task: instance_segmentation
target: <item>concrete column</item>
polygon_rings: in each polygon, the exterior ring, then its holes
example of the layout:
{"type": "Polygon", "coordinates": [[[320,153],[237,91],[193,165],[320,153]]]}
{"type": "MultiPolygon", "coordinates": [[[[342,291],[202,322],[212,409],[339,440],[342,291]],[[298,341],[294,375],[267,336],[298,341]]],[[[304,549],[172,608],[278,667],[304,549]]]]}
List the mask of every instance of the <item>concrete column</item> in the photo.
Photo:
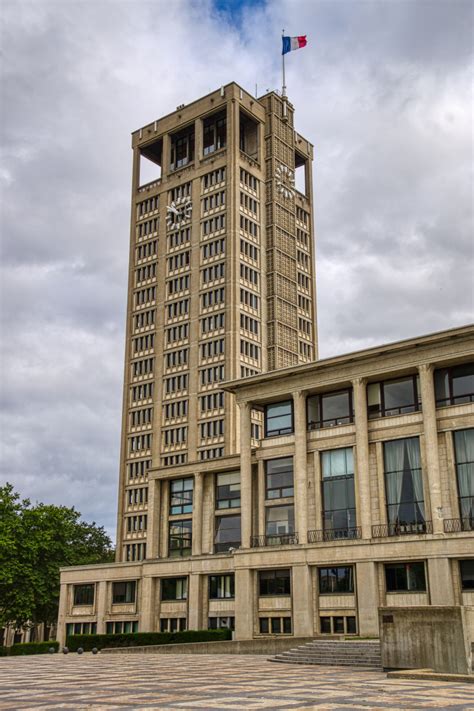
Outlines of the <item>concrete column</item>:
{"type": "Polygon", "coordinates": [[[105,634],[106,630],[107,599],[107,581],[100,581],[96,586],[97,604],[96,602],[97,616],[97,634],[105,634]]]}
{"type": "Polygon", "coordinates": [[[295,493],[294,497],[295,505],[295,526],[299,539],[299,543],[303,544],[307,543],[308,516],[307,507],[307,444],[306,421],[306,399],[304,391],[293,392],[294,422],[294,485],[295,493]]]}
{"type": "Polygon", "coordinates": [[[251,570],[247,568],[245,569],[237,569],[235,572],[235,636],[237,640],[249,639],[253,638],[254,607],[253,574],[251,570]]]}
{"type": "Polygon", "coordinates": [[[258,463],[258,535],[262,536],[265,535],[265,464],[264,460],[259,460],[258,463]]]}
{"type": "Polygon", "coordinates": [[[156,579],[150,576],[144,576],[139,584],[141,589],[140,608],[140,632],[151,632],[155,631],[154,627],[155,621],[155,610],[156,588],[156,579]]]}
{"type": "Polygon", "coordinates": [[[356,564],[357,597],[358,611],[358,628],[360,636],[376,636],[379,634],[378,623],[378,608],[379,604],[378,583],[376,564],[372,561],[368,562],[360,562],[356,564]]]}
{"type": "Polygon", "coordinates": [[[424,492],[425,500],[429,494],[431,506],[431,511],[434,533],[443,533],[443,510],[441,492],[441,483],[439,463],[438,438],[436,415],[436,408],[433,377],[433,367],[428,364],[423,364],[418,367],[420,378],[420,383],[424,433],[425,439],[425,452],[429,485],[429,492],[424,492]]]}
{"type": "Polygon", "coordinates": [[[202,601],[201,594],[202,580],[203,576],[196,574],[190,574],[188,581],[188,629],[202,629],[202,601]]]}
{"type": "Polygon", "coordinates": [[[151,479],[148,485],[148,509],[147,514],[148,518],[147,535],[147,559],[159,558],[160,528],[160,495],[161,481],[151,479]]]}
{"type": "Polygon", "coordinates": [[[364,378],[355,378],[352,384],[353,390],[355,419],[356,439],[356,482],[358,503],[357,520],[362,529],[362,538],[371,538],[371,507],[370,484],[369,459],[368,420],[367,412],[366,381],[364,378]]]}
{"type": "MultiPolygon", "coordinates": [[[[67,614],[68,604],[68,585],[64,583],[61,583],[60,588],[60,594],[58,615],[57,632],[57,639],[61,649],[61,647],[65,646],[66,638],[66,626],[65,619],[67,614]]],[[[7,635],[8,633],[8,627],[7,629],[7,635]]]]}
{"type": "Polygon", "coordinates": [[[194,150],[195,154],[195,163],[197,164],[203,157],[203,120],[199,118],[195,120],[195,146],[194,150]]]}
{"type": "Polygon", "coordinates": [[[165,175],[170,172],[171,150],[171,142],[169,133],[163,136],[162,162],[162,173],[161,171],[162,181],[163,181],[165,175]]]}
{"type": "Polygon", "coordinates": [[[449,558],[432,558],[427,560],[428,574],[428,585],[430,596],[430,605],[440,605],[451,606],[457,604],[455,600],[452,572],[449,558]]]}
{"type": "Polygon", "coordinates": [[[241,466],[241,516],[242,548],[249,548],[252,534],[252,478],[251,455],[251,422],[250,418],[251,408],[250,402],[239,403],[240,411],[240,448],[241,454],[240,458],[241,466]]]}
{"type": "Polygon", "coordinates": [[[161,539],[160,541],[161,557],[167,558],[168,556],[169,522],[169,518],[168,520],[170,497],[169,499],[170,487],[168,479],[161,482],[161,500],[160,504],[161,513],[160,517],[161,529],[161,539]]]}
{"type": "Polygon", "coordinates": [[[314,622],[312,596],[311,573],[308,565],[293,566],[292,577],[293,605],[293,633],[295,637],[305,637],[314,635],[314,622]]]}
{"type": "Polygon", "coordinates": [[[193,506],[192,529],[192,555],[202,555],[202,540],[203,488],[203,475],[200,471],[194,474],[193,506]]]}

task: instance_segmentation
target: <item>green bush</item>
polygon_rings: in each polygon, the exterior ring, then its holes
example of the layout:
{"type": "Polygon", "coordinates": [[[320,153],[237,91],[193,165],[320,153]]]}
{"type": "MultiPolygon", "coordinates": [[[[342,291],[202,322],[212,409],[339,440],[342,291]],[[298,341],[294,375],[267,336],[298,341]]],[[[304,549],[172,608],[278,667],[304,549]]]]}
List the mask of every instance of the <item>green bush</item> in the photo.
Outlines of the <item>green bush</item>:
{"type": "Polygon", "coordinates": [[[10,656],[42,654],[48,654],[51,647],[57,652],[59,648],[59,643],[56,641],[46,641],[42,642],[20,643],[12,645],[7,653],[10,656]]]}
{"type": "Polygon", "coordinates": [[[8,647],[4,646],[0,646],[0,657],[7,656],[8,656],[8,647]]]}
{"type": "Polygon", "coordinates": [[[232,635],[230,630],[224,629],[217,630],[190,630],[172,633],[146,633],[106,634],[84,635],[72,635],[67,637],[66,645],[70,651],[76,651],[79,647],[85,651],[89,651],[95,648],[99,649],[121,647],[127,647],[172,644],[196,642],[223,641],[231,639],[232,635]]]}

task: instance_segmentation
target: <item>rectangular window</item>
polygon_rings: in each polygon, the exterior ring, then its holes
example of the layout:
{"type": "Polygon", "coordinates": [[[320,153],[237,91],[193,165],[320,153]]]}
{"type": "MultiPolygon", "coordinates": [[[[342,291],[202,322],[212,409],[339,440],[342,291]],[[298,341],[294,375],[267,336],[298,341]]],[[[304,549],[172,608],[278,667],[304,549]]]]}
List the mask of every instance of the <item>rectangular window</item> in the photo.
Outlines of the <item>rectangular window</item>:
{"type": "Polygon", "coordinates": [[[184,479],[170,480],[170,515],[180,515],[190,513],[192,513],[193,505],[193,478],[188,478],[184,479]]]}
{"type": "Polygon", "coordinates": [[[240,515],[231,515],[227,516],[217,516],[215,520],[215,531],[214,552],[226,552],[231,548],[238,548],[241,544],[241,519],[240,515]]]}
{"type": "Polygon", "coordinates": [[[334,531],[334,536],[343,538],[350,537],[355,534],[356,518],[354,483],[353,449],[349,447],[321,452],[323,514],[323,525],[325,531],[334,531]]]}
{"type": "Polygon", "coordinates": [[[181,577],[179,578],[163,578],[161,581],[161,601],[185,600],[187,599],[188,581],[188,577],[181,577]]]}
{"type": "Polygon", "coordinates": [[[384,442],[384,464],[388,522],[389,520],[389,535],[398,535],[402,533],[409,533],[426,532],[422,475],[418,437],[384,442]]]}
{"type": "Polygon", "coordinates": [[[462,530],[474,530],[474,427],[470,429],[455,431],[454,436],[455,453],[460,516],[462,523],[462,530]]]}
{"type": "Polygon", "coordinates": [[[234,587],[234,574],[227,574],[223,575],[215,575],[209,576],[209,599],[221,599],[234,598],[235,594],[234,587]]]}
{"type": "Polygon", "coordinates": [[[413,562],[409,563],[385,564],[385,570],[386,588],[387,592],[426,592],[425,571],[424,562],[413,562]]]}
{"type": "Polygon", "coordinates": [[[187,620],[184,616],[179,618],[160,618],[160,632],[172,632],[185,631],[187,628],[187,620]]]}
{"type": "Polygon", "coordinates": [[[438,407],[474,402],[474,362],[453,367],[436,370],[434,375],[436,402],[438,407]]]}
{"type": "Polygon", "coordinates": [[[470,591],[474,590],[474,558],[472,559],[459,560],[461,583],[461,587],[463,591],[470,591]]]}
{"type": "Polygon", "coordinates": [[[84,584],[82,585],[74,585],[74,605],[94,605],[94,600],[95,584],[84,584]]]}
{"type": "Polygon", "coordinates": [[[335,392],[325,393],[312,396],[307,398],[307,409],[308,429],[317,429],[352,423],[353,419],[352,390],[348,389],[335,392]]]}
{"type": "Polygon", "coordinates": [[[177,169],[186,165],[194,160],[194,124],[171,136],[171,170],[177,169]]]}
{"type": "Polygon", "coordinates": [[[370,383],[367,388],[368,412],[369,419],[374,418],[405,414],[420,410],[420,400],[419,393],[418,376],[414,375],[408,377],[400,378],[377,383],[370,383]]]}
{"type": "Polygon", "coordinates": [[[169,521],[169,557],[185,557],[191,555],[192,551],[192,519],[176,521],[169,521]]]}
{"type": "Polygon", "coordinates": [[[293,433],[293,405],[291,400],[267,405],[265,408],[265,436],[268,437],[293,433]]]}
{"type": "Polygon", "coordinates": [[[241,506],[240,491],[240,471],[222,474],[218,474],[216,480],[216,509],[222,509],[237,508],[241,506]]]}
{"type": "Polygon", "coordinates": [[[338,566],[336,567],[319,569],[319,590],[320,594],[345,593],[354,593],[354,577],[353,566],[338,566]]]}
{"type": "Polygon", "coordinates": [[[293,477],[293,457],[282,458],[269,460],[265,461],[266,471],[266,499],[275,499],[294,496],[293,477]]]}
{"type": "Polygon", "coordinates": [[[137,633],[139,624],[138,621],[106,621],[106,633],[109,634],[137,633]]]}
{"type": "Polygon", "coordinates": [[[269,570],[259,571],[259,596],[287,596],[291,595],[291,573],[289,569],[276,570],[269,570]]]}
{"type": "Polygon", "coordinates": [[[266,537],[269,544],[275,544],[279,543],[283,545],[286,543],[294,543],[294,505],[287,505],[285,506],[272,506],[266,508],[266,537]]]}
{"type": "Polygon", "coordinates": [[[112,603],[115,604],[134,603],[136,599],[136,581],[125,581],[123,582],[117,582],[113,583],[112,588],[112,603]]]}
{"type": "Polygon", "coordinates": [[[291,617],[259,617],[259,628],[260,634],[291,634],[292,630],[292,624],[291,617]]]}
{"type": "Polygon", "coordinates": [[[225,111],[207,118],[203,122],[203,152],[204,156],[209,154],[226,146],[226,116],[225,111]]]}
{"type": "Polygon", "coordinates": [[[235,630],[235,617],[231,616],[214,616],[208,618],[208,629],[226,629],[235,630]]]}

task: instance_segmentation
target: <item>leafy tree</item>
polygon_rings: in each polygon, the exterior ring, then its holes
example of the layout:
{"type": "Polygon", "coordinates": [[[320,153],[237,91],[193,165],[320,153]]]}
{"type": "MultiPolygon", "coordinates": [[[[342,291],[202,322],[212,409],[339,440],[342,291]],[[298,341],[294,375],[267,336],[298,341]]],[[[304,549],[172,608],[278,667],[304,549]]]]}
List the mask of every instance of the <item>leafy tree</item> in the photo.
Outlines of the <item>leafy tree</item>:
{"type": "Polygon", "coordinates": [[[80,513],[73,508],[38,503],[34,505],[27,499],[22,500],[9,483],[0,488],[0,625],[15,623],[18,627],[26,624],[53,623],[57,620],[60,588],[60,567],[67,566],[112,562],[114,557],[111,541],[103,528],[80,520],[80,513]]]}

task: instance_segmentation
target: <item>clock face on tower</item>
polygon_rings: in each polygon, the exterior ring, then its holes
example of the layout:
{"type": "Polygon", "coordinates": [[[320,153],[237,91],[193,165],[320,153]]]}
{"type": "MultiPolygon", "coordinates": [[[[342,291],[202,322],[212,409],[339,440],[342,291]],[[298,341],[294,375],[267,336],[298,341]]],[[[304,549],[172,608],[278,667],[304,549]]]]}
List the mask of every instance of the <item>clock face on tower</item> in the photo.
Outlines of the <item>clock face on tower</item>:
{"type": "Polygon", "coordinates": [[[166,219],[168,228],[171,229],[178,228],[182,226],[190,220],[192,212],[192,205],[191,198],[189,197],[179,197],[167,207],[167,217],[166,219]]]}
{"type": "Polygon", "coordinates": [[[275,175],[276,183],[278,192],[283,195],[287,199],[294,198],[295,194],[295,180],[294,171],[285,165],[281,164],[276,167],[275,175]]]}

